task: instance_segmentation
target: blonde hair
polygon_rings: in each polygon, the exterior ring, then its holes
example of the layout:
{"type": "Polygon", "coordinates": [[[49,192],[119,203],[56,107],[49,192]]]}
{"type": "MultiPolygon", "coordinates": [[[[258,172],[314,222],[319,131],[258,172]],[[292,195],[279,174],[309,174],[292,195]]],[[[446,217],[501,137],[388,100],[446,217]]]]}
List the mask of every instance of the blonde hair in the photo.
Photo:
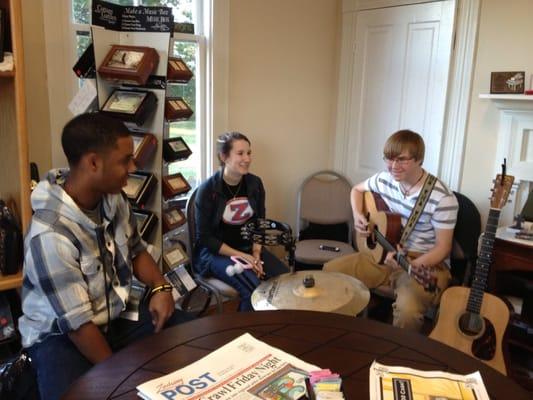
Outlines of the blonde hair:
{"type": "Polygon", "coordinates": [[[425,153],[425,146],[423,138],[416,132],[409,130],[399,130],[390,136],[385,143],[383,153],[385,158],[389,159],[393,159],[399,156],[402,152],[407,151],[411,157],[412,157],[417,161],[423,162],[425,153]]]}

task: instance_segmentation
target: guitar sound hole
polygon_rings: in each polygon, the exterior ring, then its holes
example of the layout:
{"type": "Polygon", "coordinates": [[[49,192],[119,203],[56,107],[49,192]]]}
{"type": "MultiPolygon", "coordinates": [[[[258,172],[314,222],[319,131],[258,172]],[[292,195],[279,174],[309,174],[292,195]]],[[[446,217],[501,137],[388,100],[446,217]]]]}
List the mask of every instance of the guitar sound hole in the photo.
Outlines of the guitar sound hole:
{"type": "Polygon", "coordinates": [[[468,336],[475,336],[479,335],[482,331],[484,325],[482,317],[481,318],[479,314],[467,313],[462,314],[459,320],[459,327],[462,333],[468,336]]]}
{"type": "Polygon", "coordinates": [[[372,250],[376,247],[377,243],[377,241],[375,237],[375,234],[372,234],[366,238],[367,247],[372,250]]]}

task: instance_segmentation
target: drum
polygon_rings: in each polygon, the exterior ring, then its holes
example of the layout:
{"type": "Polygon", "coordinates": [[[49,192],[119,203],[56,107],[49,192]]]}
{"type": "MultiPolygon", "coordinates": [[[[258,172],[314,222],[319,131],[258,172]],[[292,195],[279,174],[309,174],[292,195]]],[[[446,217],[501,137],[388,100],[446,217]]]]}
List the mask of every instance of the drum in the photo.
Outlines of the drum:
{"type": "Polygon", "coordinates": [[[367,287],[359,280],[348,275],[335,272],[316,271],[301,271],[283,274],[261,283],[254,291],[251,298],[251,303],[255,310],[307,310],[329,312],[355,316],[365,309],[370,299],[370,293],[367,287]]]}

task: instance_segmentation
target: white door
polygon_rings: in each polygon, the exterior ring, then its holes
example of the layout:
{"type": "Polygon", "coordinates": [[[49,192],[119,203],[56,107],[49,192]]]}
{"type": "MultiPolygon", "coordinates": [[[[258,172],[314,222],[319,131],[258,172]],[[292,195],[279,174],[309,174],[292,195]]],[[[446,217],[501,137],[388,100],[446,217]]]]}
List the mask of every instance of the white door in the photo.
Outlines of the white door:
{"type": "Polygon", "coordinates": [[[359,11],[356,16],[353,61],[353,68],[350,109],[349,114],[345,171],[356,183],[383,169],[382,152],[384,141],[392,133],[400,129],[410,129],[422,134],[426,144],[425,168],[434,174],[438,174],[441,146],[453,31],[454,0],[359,11]]]}

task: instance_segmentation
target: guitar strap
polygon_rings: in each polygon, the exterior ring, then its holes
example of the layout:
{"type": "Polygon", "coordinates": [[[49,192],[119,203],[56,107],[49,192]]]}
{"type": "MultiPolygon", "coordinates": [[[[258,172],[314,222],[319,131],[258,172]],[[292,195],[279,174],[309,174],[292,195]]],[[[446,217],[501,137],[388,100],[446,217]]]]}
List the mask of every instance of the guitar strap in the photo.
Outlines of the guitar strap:
{"type": "Polygon", "coordinates": [[[403,247],[406,241],[420,217],[423,211],[437,180],[437,178],[431,174],[428,173],[423,186],[418,197],[415,205],[403,230],[399,244],[403,247]]]}

